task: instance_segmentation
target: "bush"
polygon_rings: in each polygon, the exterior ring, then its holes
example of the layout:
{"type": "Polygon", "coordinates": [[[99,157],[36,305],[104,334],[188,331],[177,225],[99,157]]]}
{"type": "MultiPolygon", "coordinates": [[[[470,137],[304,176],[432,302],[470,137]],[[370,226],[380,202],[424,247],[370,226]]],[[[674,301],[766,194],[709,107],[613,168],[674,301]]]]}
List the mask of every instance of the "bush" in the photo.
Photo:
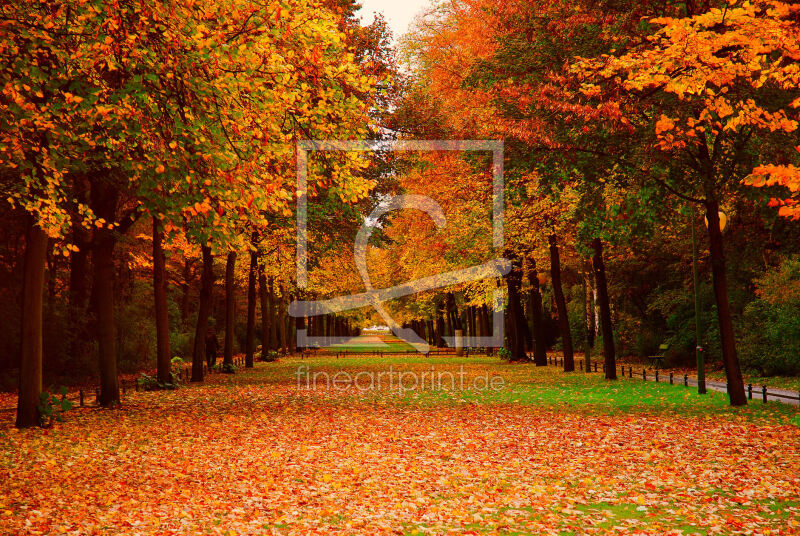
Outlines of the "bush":
{"type": "Polygon", "coordinates": [[[231,363],[230,364],[226,363],[218,363],[213,366],[213,370],[223,373],[231,374],[235,374],[239,367],[231,363]]]}
{"type": "Polygon", "coordinates": [[[190,357],[193,352],[193,344],[194,338],[193,333],[187,332],[186,333],[174,331],[170,333],[170,348],[173,354],[182,357],[190,357]]]}
{"type": "Polygon", "coordinates": [[[800,257],[787,258],[776,268],[769,270],[761,277],[755,280],[757,298],[745,307],[738,333],[740,339],[739,350],[740,360],[744,368],[767,376],[776,375],[800,375],[800,284],[800,257]]]}
{"type": "Polygon", "coordinates": [[[40,424],[41,427],[46,428],[51,427],[54,421],[63,422],[63,413],[72,408],[72,402],[66,399],[67,391],[66,387],[62,386],[59,390],[60,398],[54,394],[49,393],[45,391],[40,394],[40,403],[38,407],[40,424]]]}
{"type": "Polygon", "coordinates": [[[748,305],[745,309],[740,336],[740,360],[743,368],[766,376],[779,375],[800,375],[800,312],[800,304],[771,304],[759,299],[748,305]]]}
{"type": "Polygon", "coordinates": [[[155,377],[142,373],[137,380],[137,382],[140,388],[145,391],[174,390],[178,388],[178,382],[176,376],[171,372],[171,381],[165,383],[161,382],[155,377]]]}

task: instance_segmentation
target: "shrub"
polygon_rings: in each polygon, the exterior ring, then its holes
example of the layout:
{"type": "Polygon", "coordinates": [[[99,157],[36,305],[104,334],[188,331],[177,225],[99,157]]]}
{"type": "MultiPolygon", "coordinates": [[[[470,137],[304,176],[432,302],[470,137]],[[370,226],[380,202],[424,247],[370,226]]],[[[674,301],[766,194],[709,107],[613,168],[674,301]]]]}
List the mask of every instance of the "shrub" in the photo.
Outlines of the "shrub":
{"type": "Polygon", "coordinates": [[[140,388],[145,391],[170,390],[175,390],[178,386],[178,382],[176,376],[171,373],[171,381],[165,383],[161,382],[155,377],[142,373],[137,380],[137,382],[140,388]]]}
{"type": "Polygon", "coordinates": [[[66,399],[67,391],[66,387],[62,386],[59,390],[60,398],[54,394],[49,393],[45,391],[40,394],[40,403],[38,407],[40,423],[40,427],[47,428],[51,427],[54,421],[63,422],[63,413],[72,408],[72,402],[66,399]]]}
{"type": "Polygon", "coordinates": [[[213,370],[218,372],[230,374],[234,374],[238,370],[237,366],[231,363],[218,363],[214,365],[213,370]]]}
{"type": "Polygon", "coordinates": [[[170,349],[176,356],[185,357],[191,356],[193,351],[193,333],[187,332],[176,332],[174,331],[170,333],[170,349]]]}
{"type": "Polygon", "coordinates": [[[739,352],[742,365],[746,370],[753,371],[765,376],[780,375],[800,375],[800,304],[771,304],[759,299],[754,301],[745,308],[740,338],[739,352]]]}
{"type": "Polygon", "coordinates": [[[740,359],[744,368],[765,375],[800,375],[800,294],[800,258],[787,258],[776,268],[769,270],[761,277],[755,280],[757,298],[745,307],[738,333],[740,338],[739,351],[740,359]]]}

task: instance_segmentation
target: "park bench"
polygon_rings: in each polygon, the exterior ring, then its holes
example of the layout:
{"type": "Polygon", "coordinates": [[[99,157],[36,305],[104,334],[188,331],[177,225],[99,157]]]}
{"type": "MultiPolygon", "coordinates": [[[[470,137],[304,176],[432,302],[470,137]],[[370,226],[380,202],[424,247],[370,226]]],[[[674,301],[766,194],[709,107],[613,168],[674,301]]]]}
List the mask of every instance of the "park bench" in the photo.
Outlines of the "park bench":
{"type": "Polygon", "coordinates": [[[662,343],[659,347],[659,353],[655,355],[648,356],[649,364],[652,367],[657,369],[662,368],[665,360],[666,354],[670,347],[669,343],[662,343]]]}

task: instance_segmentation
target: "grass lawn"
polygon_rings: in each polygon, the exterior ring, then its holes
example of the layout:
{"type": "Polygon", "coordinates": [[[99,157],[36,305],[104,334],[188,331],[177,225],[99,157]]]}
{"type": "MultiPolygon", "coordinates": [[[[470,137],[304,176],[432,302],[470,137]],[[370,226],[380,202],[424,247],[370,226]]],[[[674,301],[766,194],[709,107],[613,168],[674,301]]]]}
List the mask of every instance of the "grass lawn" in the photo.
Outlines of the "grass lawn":
{"type": "Polygon", "coordinates": [[[333,345],[324,348],[330,352],[340,352],[363,353],[381,352],[386,353],[396,352],[400,353],[411,352],[416,352],[412,346],[390,334],[374,334],[370,335],[355,337],[346,343],[333,345]]]}
{"type": "Polygon", "coordinates": [[[0,534],[450,534],[800,534],[800,431],[796,408],[773,403],[730,409],[723,394],[696,395],[692,389],[627,379],[608,383],[596,374],[563,374],[553,367],[508,364],[495,358],[427,358],[417,357],[288,358],[230,375],[214,375],[204,384],[169,392],[129,393],[120,410],[75,409],[54,429],[16,431],[7,413],[0,429],[0,534]]]}

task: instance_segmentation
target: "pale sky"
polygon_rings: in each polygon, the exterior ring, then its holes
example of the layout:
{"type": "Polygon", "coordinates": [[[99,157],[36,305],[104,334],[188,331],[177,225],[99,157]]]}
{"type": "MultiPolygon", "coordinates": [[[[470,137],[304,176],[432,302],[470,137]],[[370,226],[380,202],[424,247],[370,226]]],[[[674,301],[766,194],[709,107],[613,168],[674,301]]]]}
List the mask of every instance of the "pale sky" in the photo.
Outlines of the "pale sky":
{"type": "Polygon", "coordinates": [[[397,42],[398,38],[407,31],[415,15],[430,5],[429,0],[358,0],[362,7],[360,14],[365,24],[372,22],[374,12],[382,12],[386,19],[389,26],[392,31],[395,42],[397,42]]]}

